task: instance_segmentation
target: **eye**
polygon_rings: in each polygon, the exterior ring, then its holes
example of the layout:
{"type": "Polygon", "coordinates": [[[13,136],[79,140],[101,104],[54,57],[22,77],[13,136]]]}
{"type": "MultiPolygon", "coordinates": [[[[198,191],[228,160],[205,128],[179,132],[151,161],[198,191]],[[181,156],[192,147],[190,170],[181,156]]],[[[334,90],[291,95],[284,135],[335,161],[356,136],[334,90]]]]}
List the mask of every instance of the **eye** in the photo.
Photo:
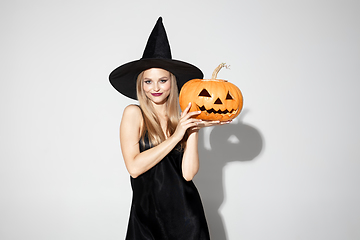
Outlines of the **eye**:
{"type": "Polygon", "coordinates": [[[151,82],[151,80],[144,80],[145,85],[146,84],[150,84],[151,82]]]}
{"type": "Polygon", "coordinates": [[[230,93],[231,92],[228,92],[226,98],[226,100],[233,100],[233,98],[230,93]]]}
{"type": "Polygon", "coordinates": [[[199,94],[198,96],[207,97],[211,97],[211,96],[207,90],[205,89],[203,89],[199,94]]]}
{"type": "Polygon", "coordinates": [[[169,80],[167,79],[161,79],[160,81],[161,83],[165,83],[169,80]]]}

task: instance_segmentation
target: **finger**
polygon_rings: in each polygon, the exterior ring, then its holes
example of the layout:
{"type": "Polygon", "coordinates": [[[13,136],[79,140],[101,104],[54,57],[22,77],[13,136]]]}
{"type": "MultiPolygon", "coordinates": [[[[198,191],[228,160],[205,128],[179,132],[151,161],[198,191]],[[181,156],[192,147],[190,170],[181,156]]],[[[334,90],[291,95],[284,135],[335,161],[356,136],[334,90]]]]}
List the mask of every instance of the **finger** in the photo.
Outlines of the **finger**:
{"type": "Polygon", "coordinates": [[[191,117],[197,115],[198,115],[202,112],[200,111],[192,111],[194,112],[190,112],[187,114],[191,117]]]}
{"type": "Polygon", "coordinates": [[[224,121],[216,120],[214,121],[206,121],[207,123],[212,124],[218,124],[223,125],[224,124],[228,124],[232,122],[232,120],[224,121]]]}
{"type": "Polygon", "coordinates": [[[205,125],[209,125],[210,126],[220,124],[222,123],[218,120],[214,120],[216,121],[208,121],[204,122],[205,125]]]}
{"type": "Polygon", "coordinates": [[[191,118],[187,119],[188,120],[182,122],[182,126],[186,129],[187,129],[194,126],[198,126],[201,122],[201,120],[192,118],[191,118]]]}
{"type": "Polygon", "coordinates": [[[191,107],[191,102],[189,102],[189,103],[182,113],[181,112],[181,116],[182,116],[186,115],[189,111],[191,107]]]}
{"type": "Polygon", "coordinates": [[[201,128],[198,124],[197,122],[189,122],[191,123],[187,123],[184,127],[187,129],[191,129],[196,128],[200,129],[201,128]]]}
{"type": "Polygon", "coordinates": [[[198,124],[203,121],[201,119],[191,118],[186,118],[188,119],[183,119],[182,122],[184,124],[194,123],[198,124]]]}
{"type": "Polygon", "coordinates": [[[220,121],[218,125],[223,125],[228,124],[232,122],[232,120],[227,120],[229,121],[220,121]]]}
{"type": "Polygon", "coordinates": [[[230,121],[226,121],[220,122],[221,125],[226,124],[228,124],[232,122],[232,120],[228,120],[230,121]]]}
{"type": "Polygon", "coordinates": [[[222,123],[219,121],[204,121],[198,124],[200,126],[198,127],[204,128],[202,127],[207,127],[219,125],[222,123]]]}
{"type": "Polygon", "coordinates": [[[198,115],[202,112],[200,111],[192,111],[194,112],[189,112],[185,114],[181,117],[182,119],[186,120],[193,117],[194,116],[198,115]]]}

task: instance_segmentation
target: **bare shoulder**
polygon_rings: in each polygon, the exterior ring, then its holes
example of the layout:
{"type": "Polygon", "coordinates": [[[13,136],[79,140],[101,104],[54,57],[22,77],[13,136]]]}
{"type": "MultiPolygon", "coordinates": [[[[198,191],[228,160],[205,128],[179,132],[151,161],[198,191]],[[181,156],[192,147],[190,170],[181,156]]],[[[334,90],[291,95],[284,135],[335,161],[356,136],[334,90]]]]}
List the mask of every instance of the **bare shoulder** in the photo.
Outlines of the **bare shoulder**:
{"type": "Polygon", "coordinates": [[[139,133],[142,125],[143,119],[142,113],[140,107],[136,105],[128,105],[124,110],[120,126],[120,130],[127,134],[128,132],[132,133],[136,132],[139,133]]]}
{"type": "Polygon", "coordinates": [[[143,118],[141,110],[139,106],[135,105],[128,105],[124,110],[122,118],[122,122],[126,122],[128,124],[136,125],[140,126],[143,120],[143,118]]]}
{"type": "Polygon", "coordinates": [[[128,105],[124,110],[122,118],[124,120],[129,120],[135,123],[136,122],[142,122],[142,113],[140,107],[136,105],[128,105]]]}

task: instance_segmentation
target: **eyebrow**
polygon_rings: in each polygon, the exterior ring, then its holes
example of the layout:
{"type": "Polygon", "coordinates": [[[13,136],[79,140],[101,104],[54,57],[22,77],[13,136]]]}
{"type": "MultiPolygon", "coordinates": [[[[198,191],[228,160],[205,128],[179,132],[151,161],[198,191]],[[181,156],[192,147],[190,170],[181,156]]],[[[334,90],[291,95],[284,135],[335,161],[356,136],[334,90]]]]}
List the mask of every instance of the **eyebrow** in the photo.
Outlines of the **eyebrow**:
{"type": "MultiPolygon", "coordinates": [[[[161,79],[165,79],[163,78],[169,79],[169,77],[165,76],[158,78],[161,79]]],[[[144,80],[152,80],[152,78],[144,78],[144,80]]]]}

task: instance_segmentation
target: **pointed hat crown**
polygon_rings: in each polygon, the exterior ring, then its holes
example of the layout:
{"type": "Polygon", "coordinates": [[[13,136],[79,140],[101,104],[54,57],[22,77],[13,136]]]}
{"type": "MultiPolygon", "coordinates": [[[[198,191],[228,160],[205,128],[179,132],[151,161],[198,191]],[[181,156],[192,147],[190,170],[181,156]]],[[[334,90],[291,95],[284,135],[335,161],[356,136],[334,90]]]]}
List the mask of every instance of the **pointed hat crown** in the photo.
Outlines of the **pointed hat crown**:
{"type": "Polygon", "coordinates": [[[162,22],[162,17],[159,17],[150,35],[143,53],[142,59],[151,58],[155,58],[170,59],[172,58],[171,53],[171,51],[169,43],[165,29],[162,22]]]}

